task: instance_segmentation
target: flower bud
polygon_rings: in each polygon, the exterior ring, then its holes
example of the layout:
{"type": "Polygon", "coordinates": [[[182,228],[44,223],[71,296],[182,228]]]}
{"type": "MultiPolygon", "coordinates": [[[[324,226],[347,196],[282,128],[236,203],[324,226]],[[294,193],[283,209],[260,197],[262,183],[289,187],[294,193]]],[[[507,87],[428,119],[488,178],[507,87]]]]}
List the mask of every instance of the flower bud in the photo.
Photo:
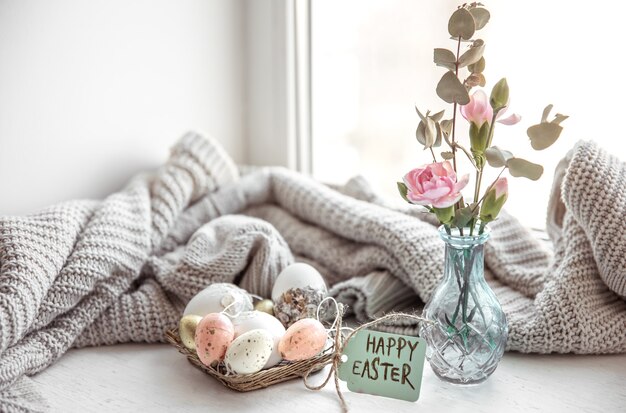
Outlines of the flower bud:
{"type": "Polygon", "coordinates": [[[470,137],[470,145],[472,152],[478,154],[482,154],[485,150],[487,146],[490,124],[486,122],[480,127],[472,121],[470,127],[469,133],[470,137]]]}
{"type": "Polygon", "coordinates": [[[500,110],[508,105],[509,99],[509,88],[505,77],[500,80],[496,84],[492,90],[490,98],[490,103],[491,107],[495,110],[500,110]]]}
{"type": "Polygon", "coordinates": [[[484,224],[495,220],[508,197],[508,183],[507,178],[503,177],[498,179],[494,185],[488,191],[482,203],[480,211],[480,219],[484,224]]]}

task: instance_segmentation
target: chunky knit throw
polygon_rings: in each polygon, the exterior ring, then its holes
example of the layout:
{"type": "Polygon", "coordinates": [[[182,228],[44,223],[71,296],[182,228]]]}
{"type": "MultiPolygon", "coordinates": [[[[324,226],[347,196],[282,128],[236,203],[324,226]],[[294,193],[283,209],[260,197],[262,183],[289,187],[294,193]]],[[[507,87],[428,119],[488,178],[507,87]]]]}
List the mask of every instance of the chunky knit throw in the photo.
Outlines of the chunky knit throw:
{"type": "MultiPolygon", "coordinates": [[[[329,187],[284,168],[263,168],[240,176],[236,167],[216,141],[189,133],[174,146],[169,161],[156,173],[137,176],[121,191],[101,201],[73,201],[57,205],[30,216],[0,218],[0,411],[37,411],[45,408],[26,377],[46,368],[72,347],[106,345],[130,341],[161,342],[167,329],[176,326],[185,303],[200,290],[213,282],[232,282],[259,296],[269,297],[274,279],[284,267],[296,260],[310,263],[322,271],[336,299],[348,304],[358,320],[365,321],[391,310],[419,310],[432,294],[442,274],[444,245],[431,218],[411,208],[393,209],[358,178],[341,187],[329,187]]],[[[507,314],[510,332],[508,350],[544,353],[613,353],[626,351],[626,239],[623,221],[626,214],[626,165],[594,144],[581,141],[557,168],[549,212],[548,231],[553,243],[553,254],[515,219],[504,212],[492,226],[492,236],[486,247],[486,275],[507,314]]],[[[416,333],[415,324],[386,325],[391,332],[416,333]]]]}

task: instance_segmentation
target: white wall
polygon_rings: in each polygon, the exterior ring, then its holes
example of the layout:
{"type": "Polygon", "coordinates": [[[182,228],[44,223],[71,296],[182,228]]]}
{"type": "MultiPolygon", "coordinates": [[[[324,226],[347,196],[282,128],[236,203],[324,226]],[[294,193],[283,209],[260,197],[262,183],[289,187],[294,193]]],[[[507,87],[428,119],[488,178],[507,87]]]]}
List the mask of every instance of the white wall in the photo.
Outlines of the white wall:
{"type": "Polygon", "coordinates": [[[0,0],[0,215],[29,213],[54,202],[75,198],[99,198],[121,187],[133,173],[159,165],[167,156],[169,147],[185,131],[192,129],[211,134],[220,140],[238,162],[245,159],[245,101],[244,0],[89,0],[0,0]]]}

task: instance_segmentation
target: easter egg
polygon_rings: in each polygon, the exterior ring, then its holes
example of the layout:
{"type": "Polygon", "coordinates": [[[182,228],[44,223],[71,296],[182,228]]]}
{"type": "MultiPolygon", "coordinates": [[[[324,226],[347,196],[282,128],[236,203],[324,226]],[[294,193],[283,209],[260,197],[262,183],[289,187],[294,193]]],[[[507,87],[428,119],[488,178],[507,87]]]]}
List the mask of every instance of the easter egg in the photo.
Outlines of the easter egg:
{"type": "Polygon", "coordinates": [[[272,353],[274,341],[270,333],[261,329],[254,329],[242,334],[235,339],[228,348],[224,360],[227,370],[231,371],[237,374],[251,374],[259,371],[264,367],[272,353]]]}
{"type": "Polygon", "coordinates": [[[326,292],[327,288],[324,280],[320,273],[315,268],[308,264],[304,263],[294,263],[283,269],[274,282],[272,290],[272,300],[276,303],[280,298],[283,293],[290,289],[309,287],[316,290],[320,290],[326,292]]]}
{"type": "Polygon", "coordinates": [[[328,336],[325,328],[318,320],[311,318],[305,318],[296,322],[286,330],[285,334],[279,342],[279,351],[283,359],[290,361],[295,361],[308,359],[315,356],[321,352],[325,346],[328,336]]]}
{"type": "Polygon", "coordinates": [[[193,314],[198,315],[203,317],[210,313],[217,313],[221,312],[228,307],[227,313],[233,315],[243,311],[251,311],[253,308],[251,296],[244,290],[233,284],[225,283],[216,283],[210,285],[201,291],[192,298],[187,305],[184,311],[183,315],[193,314]]]}
{"type": "Polygon", "coordinates": [[[268,299],[265,299],[258,302],[254,305],[254,309],[258,311],[264,312],[268,314],[273,316],[274,314],[274,304],[272,300],[268,299]]]}
{"type": "Polygon", "coordinates": [[[202,317],[197,315],[190,314],[182,317],[179,323],[179,335],[182,342],[185,347],[190,350],[195,350],[196,346],[195,343],[195,334],[197,326],[202,319],[202,317]]]}
{"type": "Polygon", "coordinates": [[[235,331],[235,338],[251,330],[260,329],[267,331],[272,336],[273,342],[273,348],[271,354],[263,368],[269,368],[278,364],[282,359],[278,350],[278,343],[285,333],[285,328],[278,319],[266,313],[258,311],[250,311],[241,314],[233,320],[235,331]]]}
{"type": "Polygon", "coordinates": [[[224,359],[227,350],[234,337],[234,327],[230,319],[225,315],[221,313],[212,313],[203,317],[196,328],[195,341],[197,355],[202,363],[209,366],[224,359]]]}
{"type": "MultiPolygon", "coordinates": [[[[274,301],[274,314],[281,322],[287,328],[300,319],[316,317],[318,307],[327,294],[327,287],[320,273],[313,267],[305,263],[295,263],[285,268],[279,275],[274,284],[272,292],[272,298],[274,301]]],[[[320,308],[320,317],[324,318],[328,310],[328,305],[325,305],[320,308]]]]}

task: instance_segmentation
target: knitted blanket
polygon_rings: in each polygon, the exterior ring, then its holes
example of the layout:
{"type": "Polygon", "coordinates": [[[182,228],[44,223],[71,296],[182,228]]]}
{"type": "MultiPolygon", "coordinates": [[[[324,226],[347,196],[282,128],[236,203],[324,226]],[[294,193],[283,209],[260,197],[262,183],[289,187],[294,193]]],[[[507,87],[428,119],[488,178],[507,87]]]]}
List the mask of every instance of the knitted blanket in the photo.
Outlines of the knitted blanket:
{"type": "MultiPolygon", "coordinates": [[[[30,216],[0,218],[0,411],[37,411],[45,408],[25,378],[46,368],[72,347],[107,345],[129,341],[162,342],[165,330],[176,326],[185,303],[206,285],[216,282],[232,282],[259,296],[269,297],[274,280],[283,268],[295,260],[311,263],[326,277],[332,295],[349,306],[358,320],[368,320],[391,310],[419,310],[432,294],[442,274],[444,246],[430,217],[416,212],[416,208],[392,209],[359,178],[335,189],[283,168],[263,168],[240,176],[236,167],[216,141],[189,133],[174,146],[169,161],[155,173],[137,176],[121,191],[101,201],[73,201],[57,205],[30,216]]],[[[553,254],[515,219],[504,212],[492,226],[492,236],[486,247],[486,275],[507,314],[510,332],[507,350],[544,353],[613,353],[626,351],[626,239],[622,222],[626,214],[626,165],[594,144],[581,141],[557,168],[550,204],[548,228],[555,250],[553,254]]],[[[416,333],[415,324],[386,325],[391,332],[416,333]]]]}

